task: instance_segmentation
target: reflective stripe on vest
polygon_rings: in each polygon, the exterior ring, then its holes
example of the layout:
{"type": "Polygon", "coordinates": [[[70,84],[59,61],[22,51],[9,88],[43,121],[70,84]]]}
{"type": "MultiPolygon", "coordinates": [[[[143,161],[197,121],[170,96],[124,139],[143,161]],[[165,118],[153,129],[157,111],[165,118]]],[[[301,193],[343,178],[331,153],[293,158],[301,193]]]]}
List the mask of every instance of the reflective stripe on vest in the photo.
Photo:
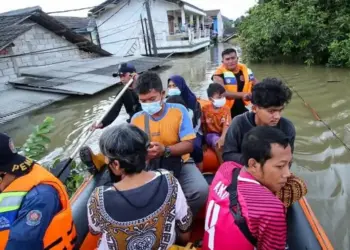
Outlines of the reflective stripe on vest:
{"type": "Polygon", "coordinates": [[[6,192],[0,194],[0,213],[2,213],[16,210],[20,208],[21,204],[23,199],[27,193],[28,192],[6,192]]]}

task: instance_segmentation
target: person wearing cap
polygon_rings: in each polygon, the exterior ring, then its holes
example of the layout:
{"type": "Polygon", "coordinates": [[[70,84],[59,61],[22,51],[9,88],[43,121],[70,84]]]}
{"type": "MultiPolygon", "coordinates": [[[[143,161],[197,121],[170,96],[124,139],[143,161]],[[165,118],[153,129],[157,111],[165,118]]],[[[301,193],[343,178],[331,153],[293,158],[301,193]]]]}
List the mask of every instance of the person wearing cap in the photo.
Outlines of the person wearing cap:
{"type": "Polygon", "coordinates": [[[73,222],[72,213],[69,203],[69,198],[64,185],[48,171],[33,160],[18,154],[11,138],[0,132],[0,249],[11,250],[19,249],[24,250],[61,249],[73,250],[76,237],[75,226],[73,222]]]}
{"type": "MultiPolygon", "coordinates": [[[[119,100],[113,107],[100,124],[94,124],[92,129],[98,129],[103,128],[108,126],[118,117],[123,104],[130,118],[126,121],[129,123],[132,116],[136,113],[142,110],[142,109],[137,96],[133,90],[133,83],[130,88],[125,92],[119,100]]],[[[124,86],[126,84],[133,78],[137,77],[136,69],[132,64],[128,63],[123,63],[119,65],[118,72],[112,74],[113,77],[119,77],[121,82],[121,83],[117,92],[118,94],[124,86]]]]}
{"type": "MultiPolygon", "coordinates": [[[[129,120],[128,118],[126,122],[130,123],[131,117],[138,112],[142,110],[137,94],[133,91],[134,83],[125,92],[121,97],[112,108],[100,124],[94,124],[91,129],[101,129],[106,127],[110,125],[118,116],[120,112],[123,104],[129,116],[129,120]]],[[[99,153],[95,155],[89,146],[85,146],[80,149],[80,159],[85,165],[89,167],[89,171],[94,171],[96,167],[98,169],[104,166],[104,158],[103,154],[99,153]]],[[[138,76],[135,68],[133,64],[127,63],[121,63],[119,66],[118,71],[111,76],[115,77],[119,77],[121,82],[117,92],[118,94],[124,86],[133,78],[135,83],[138,76]]]]}

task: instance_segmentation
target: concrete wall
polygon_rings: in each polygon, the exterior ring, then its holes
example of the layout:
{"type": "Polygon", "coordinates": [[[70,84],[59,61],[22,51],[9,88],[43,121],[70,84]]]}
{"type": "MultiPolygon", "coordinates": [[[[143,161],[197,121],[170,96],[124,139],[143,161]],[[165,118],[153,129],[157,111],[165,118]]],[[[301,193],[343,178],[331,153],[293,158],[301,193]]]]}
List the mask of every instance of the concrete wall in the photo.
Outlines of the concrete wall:
{"type": "Polygon", "coordinates": [[[31,29],[14,40],[13,52],[15,55],[27,53],[32,52],[37,52],[27,55],[16,57],[16,61],[19,68],[23,67],[38,66],[42,66],[77,59],[96,57],[98,56],[97,54],[85,52],[78,49],[78,47],[70,42],[50,31],[46,29],[39,25],[35,24],[31,29]],[[45,50],[45,53],[42,51],[45,50]]]}
{"type": "Polygon", "coordinates": [[[15,58],[9,56],[13,55],[11,47],[6,49],[2,50],[0,54],[0,91],[6,90],[7,89],[11,87],[11,86],[5,84],[11,79],[15,79],[17,77],[16,72],[17,70],[16,65],[15,58]]]}

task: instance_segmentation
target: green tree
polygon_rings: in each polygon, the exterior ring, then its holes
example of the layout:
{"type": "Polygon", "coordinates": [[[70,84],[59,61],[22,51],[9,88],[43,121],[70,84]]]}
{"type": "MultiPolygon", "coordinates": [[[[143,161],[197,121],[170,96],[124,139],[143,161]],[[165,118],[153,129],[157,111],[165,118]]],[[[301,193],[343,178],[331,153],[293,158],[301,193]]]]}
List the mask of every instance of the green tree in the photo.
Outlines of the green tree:
{"type": "Polygon", "coordinates": [[[292,60],[309,64],[327,64],[333,66],[349,66],[350,56],[349,44],[350,24],[350,2],[343,0],[267,0],[261,1],[255,6],[248,11],[248,16],[238,23],[239,34],[242,41],[242,46],[248,59],[252,61],[262,61],[266,59],[283,59],[287,58],[292,60]]]}

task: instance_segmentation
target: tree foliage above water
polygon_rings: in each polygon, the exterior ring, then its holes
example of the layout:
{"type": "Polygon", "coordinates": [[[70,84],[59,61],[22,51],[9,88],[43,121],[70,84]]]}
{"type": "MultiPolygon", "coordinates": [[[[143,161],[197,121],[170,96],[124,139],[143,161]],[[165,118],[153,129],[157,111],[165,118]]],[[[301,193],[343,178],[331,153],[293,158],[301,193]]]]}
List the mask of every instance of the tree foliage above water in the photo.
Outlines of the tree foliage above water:
{"type": "Polygon", "coordinates": [[[238,27],[244,50],[250,61],[262,61],[266,59],[277,58],[287,58],[292,60],[309,64],[326,64],[339,67],[343,66],[350,67],[350,1],[346,0],[260,0],[259,4],[250,9],[247,17],[242,20],[238,27]]]}

